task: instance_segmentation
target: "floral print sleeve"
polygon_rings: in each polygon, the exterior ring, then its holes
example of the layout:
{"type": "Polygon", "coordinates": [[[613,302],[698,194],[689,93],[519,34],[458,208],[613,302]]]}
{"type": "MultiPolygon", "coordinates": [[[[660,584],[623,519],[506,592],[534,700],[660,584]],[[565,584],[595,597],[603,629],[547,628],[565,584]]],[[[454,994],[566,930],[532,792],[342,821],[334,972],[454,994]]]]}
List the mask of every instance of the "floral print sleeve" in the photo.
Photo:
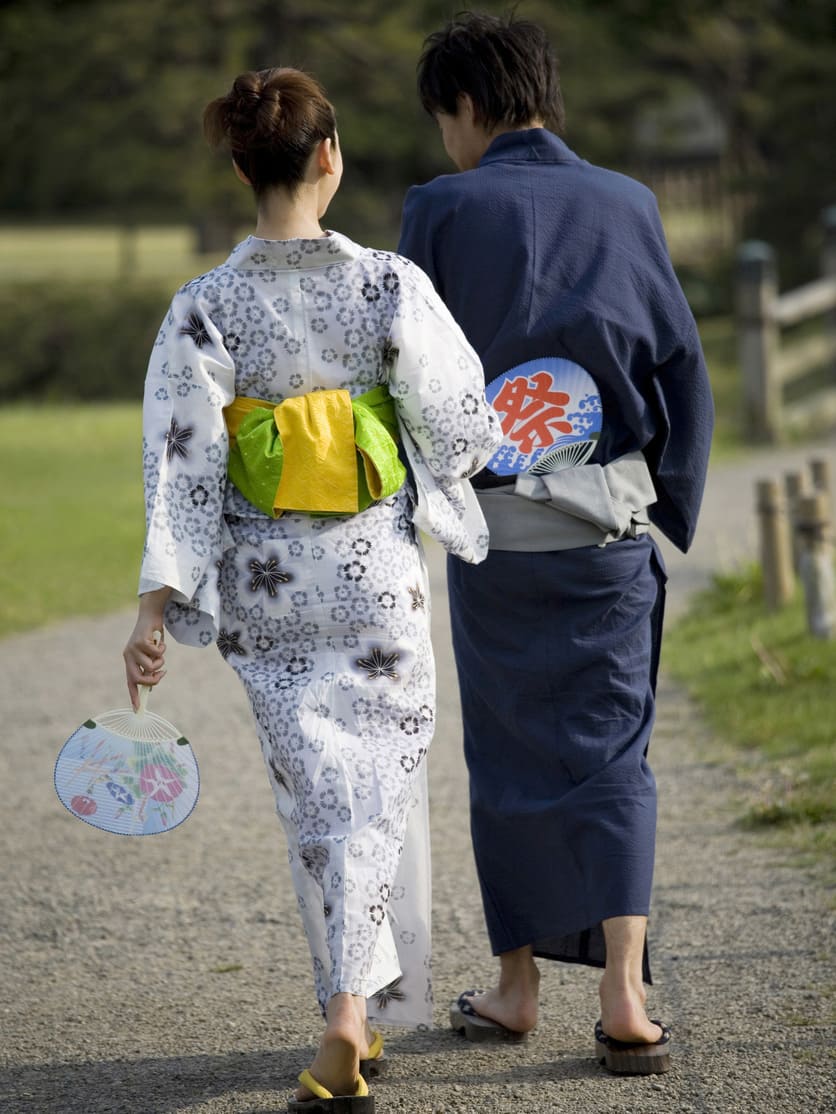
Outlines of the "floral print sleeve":
{"type": "Polygon", "coordinates": [[[391,340],[397,355],[389,384],[401,419],[434,476],[446,479],[463,479],[481,469],[495,450],[502,436],[495,412],[485,399],[483,370],[479,359],[424,273],[414,265],[409,265],[402,275],[403,293],[392,325],[391,340]]]}
{"type": "Polygon", "coordinates": [[[403,439],[417,491],[415,523],[455,555],[475,564],[487,554],[487,528],[467,478],[482,468],[499,445],[502,435],[498,419],[485,397],[482,364],[426,276],[418,267],[408,263],[401,274],[403,290],[391,327],[392,365],[389,389],[395,400],[403,439]]]}
{"type": "Polygon", "coordinates": [[[140,576],[140,593],[165,585],[174,589],[165,622],[186,629],[176,633],[179,640],[203,646],[213,639],[217,602],[214,567],[224,548],[223,506],[228,449],[223,409],[235,395],[233,361],[200,296],[199,279],[179,290],[159,331],[149,364],[143,408],[143,460],[146,512],[146,539],[140,576]]]}

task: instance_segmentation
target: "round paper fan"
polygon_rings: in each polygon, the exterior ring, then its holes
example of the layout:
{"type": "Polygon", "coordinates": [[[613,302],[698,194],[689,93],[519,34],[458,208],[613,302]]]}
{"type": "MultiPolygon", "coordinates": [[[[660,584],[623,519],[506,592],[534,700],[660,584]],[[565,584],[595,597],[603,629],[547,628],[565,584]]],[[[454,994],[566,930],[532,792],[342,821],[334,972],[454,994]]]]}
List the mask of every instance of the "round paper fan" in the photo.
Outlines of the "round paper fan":
{"type": "Polygon", "coordinates": [[[124,835],[150,835],[172,830],[184,821],[194,809],[199,793],[199,774],[196,760],[187,739],[168,720],[146,710],[150,686],[140,686],[139,710],[121,709],[108,711],[86,721],[75,731],[61,748],[54,768],[54,784],[58,797],[73,816],[101,830],[124,835]]]}
{"type": "Polygon", "coordinates": [[[528,472],[541,474],[584,463],[593,453],[602,428],[603,416],[600,394],[592,377],[583,367],[563,357],[543,357],[519,365],[503,373],[486,386],[486,396],[496,411],[503,431],[503,443],[486,466],[497,475],[513,476],[528,472]],[[572,450],[573,445],[583,446],[572,450]]]}

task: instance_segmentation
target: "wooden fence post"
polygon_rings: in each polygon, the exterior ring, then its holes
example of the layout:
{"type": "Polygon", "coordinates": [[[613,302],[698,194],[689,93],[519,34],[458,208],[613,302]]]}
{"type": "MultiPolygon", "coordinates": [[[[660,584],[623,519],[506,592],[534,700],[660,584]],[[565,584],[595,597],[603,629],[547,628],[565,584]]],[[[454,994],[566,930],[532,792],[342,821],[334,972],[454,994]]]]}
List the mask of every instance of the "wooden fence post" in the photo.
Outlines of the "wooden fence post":
{"type": "Polygon", "coordinates": [[[766,607],[770,610],[777,610],[789,603],[792,598],[795,584],[794,579],[789,525],[778,481],[770,479],[757,482],[757,508],[760,528],[761,556],[766,607]]]}
{"type": "Polygon", "coordinates": [[[800,574],[804,591],[808,628],[815,637],[827,639],[831,637],[836,626],[836,579],[834,572],[832,541],[829,530],[829,516],[828,495],[817,491],[814,495],[806,496],[800,501],[798,527],[802,542],[800,561],[800,574]]]}
{"type": "Polygon", "coordinates": [[[800,499],[805,493],[804,476],[800,473],[786,473],[784,479],[785,483],[786,505],[790,531],[793,568],[795,572],[799,573],[800,563],[801,541],[797,526],[800,499]]]}
{"type": "Polygon", "coordinates": [[[810,461],[810,468],[813,488],[816,493],[821,493],[829,497],[831,489],[830,478],[830,461],[826,458],[815,458],[810,461]]]}
{"type": "Polygon", "coordinates": [[[774,252],[770,245],[760,241],[749,241],[741,245],[737,257],[737,305],[739,358],[743,379],[744,404],[749,437],[755,440],[777,442],[780,426],[781,389],[776,368],[778,329],[775,314],[777,295],[777,275],[774,252]]]}
{"type": "MultiPolygon", "coordinates": [[[[821,218],[824,234],[823,244],[821,256],[821,268],[823,277],[836,278],[836,205],[830,205],[822,211],[821,218]]],[[[836,310],[831,310],[827,315],[827,328],[831,334],[834,349],[836,352],[836,310]]],[[[836,372],[836,357],[832,366],[836,372]]]]}

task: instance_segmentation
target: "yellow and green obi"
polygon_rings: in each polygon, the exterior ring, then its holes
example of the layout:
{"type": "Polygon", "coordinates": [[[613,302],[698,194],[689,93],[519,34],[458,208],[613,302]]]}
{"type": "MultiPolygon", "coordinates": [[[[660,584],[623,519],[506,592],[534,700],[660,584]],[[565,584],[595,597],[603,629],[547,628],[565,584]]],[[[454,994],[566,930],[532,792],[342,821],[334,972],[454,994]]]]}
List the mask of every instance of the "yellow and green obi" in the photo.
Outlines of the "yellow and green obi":
{"type": "Polygon", "coordinates": [[[319,390],[278,403],[238,395],[224,411],[230,438],[228,478],[252,504],[274,518],[288,510],[319,516],[354,514],[400,490],[407,473],[398,455],[397,422],[393,401],[386,386],[381,385],[352,400],[348,390],[319,390]]]}

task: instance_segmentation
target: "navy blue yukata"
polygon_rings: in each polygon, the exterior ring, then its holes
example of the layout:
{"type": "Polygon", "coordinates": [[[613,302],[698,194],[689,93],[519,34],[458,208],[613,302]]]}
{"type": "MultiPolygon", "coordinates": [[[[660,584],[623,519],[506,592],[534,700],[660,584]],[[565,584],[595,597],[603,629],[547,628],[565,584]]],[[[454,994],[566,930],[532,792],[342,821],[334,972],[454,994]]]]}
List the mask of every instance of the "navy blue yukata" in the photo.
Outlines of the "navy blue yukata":
{"type": "MultiPolygon", "coordinates": [[[[473,479],[491,531],[491,552],[478,567],[449,560],[448,584],[470,783],[472,837],[491,944],[496,954],[530,944],[537,956],[601,966],[605,960],[602,919],[649,913],[656,828],[656,788],[646,757],[653,723],[665,580],[661,557],[648,531],[651,522],[684,552],[693,540],[705,479],[713,420],[711,393],[696,326],[671,265],[655,198],[641,183],[585,162],[546,129],[535,128],[498,135],[474,170],[447,175],[408,191],[398,251],[424,269],[482,360],[487,386],[538,388],[539,367],[580,366],[597,388],[601,418],[585,459],[533,481],[540,493],[493,463],[473,479]]],[[[533,395],[516,412],[530,415],[533,395]]],[[[520,452],[537,442],[518,437],[520,452]]]]}

